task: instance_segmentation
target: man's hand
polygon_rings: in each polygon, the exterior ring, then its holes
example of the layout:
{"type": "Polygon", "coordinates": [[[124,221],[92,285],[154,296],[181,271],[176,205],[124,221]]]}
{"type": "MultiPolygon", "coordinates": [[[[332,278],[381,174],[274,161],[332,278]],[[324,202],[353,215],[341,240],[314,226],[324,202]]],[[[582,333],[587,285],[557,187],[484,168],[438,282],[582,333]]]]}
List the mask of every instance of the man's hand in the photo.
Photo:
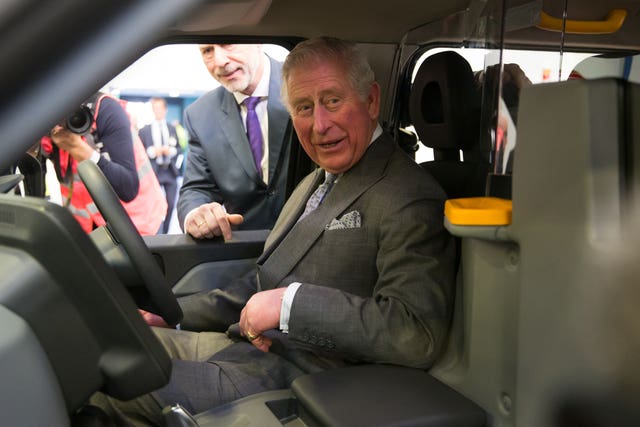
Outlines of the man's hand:
{"type": "Polygon", "coordinates": [[[50,131],[50,137],[53,143],[70,154],[78,162],[89,159],[94,151],[92,147],[79,135],[71,132],[62,126],[57,125],[50,131]]]}
{"type": "Polygon", "coordinates": [[[153,313],[140,309],[138,310],[147,324],[151,326],[161,327],[166,328],[170,328],[170,326],[166,323],[162,317],[153,313]]]}
{"type": "Polygon", "coordinates": [[[151,147],[154,154],[154,158],[163,155],[165,156],[168,155],[169,151],[169,147],[167,146],[153,146],[151,147]]]}
{"type": "Polygon", "coordinates": [[[186,232],[196,239],[211,238],[222,235],[226,241],[232,238],[231,224],[236,225],[243,223],[243,216],[238,214],[228,214],[222,205],[216,202],[206,204],[202,205],[188,214],[185,223],[185,228],[186,232]]]}
{"type": "Polygon", "coordinates": [[[239,326],[240,325],[241,334],[246,337],[253,345],[264,352],[268,352],[272,342],[269,338],[263,336],[262,333],[267,330],[278,328],[280,323],[280,315],[282,299],[287,288],[279,288],[260,292],[253,295],[248,301],[241,313],[239,326]]]}
{"type": "Polygon", "coordinates": [[[532,85],[532,83],[521,68],[517,64],[513,63],[504,64],[503,69],[503,84],[511,83],[515,85],[518,89],[522,89],[524,87],[532,85]]]}

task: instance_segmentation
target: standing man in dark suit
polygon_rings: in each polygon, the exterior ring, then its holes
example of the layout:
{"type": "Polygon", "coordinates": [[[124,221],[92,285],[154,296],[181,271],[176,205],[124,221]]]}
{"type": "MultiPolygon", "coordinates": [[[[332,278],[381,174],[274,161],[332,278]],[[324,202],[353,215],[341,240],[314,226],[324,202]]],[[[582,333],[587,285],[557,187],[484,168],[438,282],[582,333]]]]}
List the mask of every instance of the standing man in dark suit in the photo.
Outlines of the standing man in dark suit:
{"type": "Polygon", "coordinates": [[[168,232],[177,194],[177,178],[179,174],[179,166],[176,162],[182,158],[182,149],[179,144],[175,127],[166,121],[167,105],[165,98],[153,97],[150,102],[155,119],[151,124],[145,126],[139,131],[139,135],[146,149],[154,171],[165,194],[167,205],[167,212],[160,231],[165,234],[168,232]]]}
{"type": "Polygon", "coordinates": [[[126,403],[101,404],[108,412],[144,422],[161,422],[160,409],[177,402],[196,413],[235,399],[263,391],[290,387],[291,381],[301,374],[363,363],[395,364],[426,369],[433,363],[445,343],[451,310],[455,271],[454,240],[443,227],[444,191],[426,171],[416,164],[378,124],[380,89],[364,56],[350,43],[327,37],[305,41],[292,50],[283,67],[284,88],[294,128],[306,153],[321,167],[302,181],[285,205],[257,262],[257,273],[224,285],[217,291],[185,297],[180,302],[184,312],[182,330],[156,328],[157,334],[174,359],[170,384],[151,394],[126,403]],[[223,331],[229,327],[226,333],[192,331],[223,331]]]}
{"type": "Polygon", "coordinates": [[[185,110],[184,124],[189,134],[189,151],[178,203],[178,216],[183,230],[196,238],[211,238],[222,235],[228,240],[231,236],[231,225],[241,229],[271,229],[284,204],[290,136],[290,121],[285,106],[280,102],[281,70],[282,64],[265,55],[260,45],[224,44],[199,45],[204,63],[212,76],[221,83],[220,87],[202,96],[185,110]]]}

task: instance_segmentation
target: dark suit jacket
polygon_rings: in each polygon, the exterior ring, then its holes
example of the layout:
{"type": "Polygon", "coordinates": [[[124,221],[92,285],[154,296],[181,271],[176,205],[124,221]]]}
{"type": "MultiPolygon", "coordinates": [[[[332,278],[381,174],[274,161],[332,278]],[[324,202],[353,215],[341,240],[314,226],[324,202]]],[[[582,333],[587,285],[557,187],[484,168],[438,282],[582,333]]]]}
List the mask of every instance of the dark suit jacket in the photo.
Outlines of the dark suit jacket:
{"type": "MultiPolygon", "coordinates": [[[[317,170],[302,181],[287,202],[266,243],[264,252],[257,262],[258,280],[250,275],[219,290],[183,298],[180,302],[185,314],[182,325],[184,329],[206,330],[222,329],[226,321],[239,319],[239,311],[252,292],[286,286],[293,282],[301,282],[292,307],[288,335],[273,330],[266,333],[275,340],[270,352],[280,355],[289,372],[307,372],[361,362],[388,363],[423,368],[429,367],[445,342],[452,305],[455,270],[454,240],[443,227],[444,192],[430,175],[405,154],[388,135],[384,134],[370,145],[362,160],[339,179],[318,209],[296,225],[296,221],[310,195],[322,180],[324,171],[317,170]],[[361,228],[332,229],[331,223],[354,211],[361,215],[361,228]]],[[[214,355],[211,360],[235,363],[224,365],[232,378],[235,370],[246,370],[246,366],[235,365],[236,361],[254,357],[242,341],[214,355]]],[[[268,373],[273,369],[262,366],[268,373]]]]}
{"type": "Polygon", "coordinates": [[[189,151],[178,203],[178,216],[181,227],[187,214],[193,209],[203,204],[215,201],[224,205],[229,213],[238,213],[244,215],[244,222],[237,229],[271,229],[286,199],[286,186],[291,128],[288,113],[280,98],[281,74],[282,64],[270,58],[271,68],[268,103],[269,155],[269,185],[267,186],[257,173],[247,136],[242,121],[238,105],[232,94],[222,86],[202,96],[185,110],[184,123],[189,135],[189,151]]]}
{"type": "MultiPolygon", "coordinates": [[[[173,145],[176,149],[176,154],[170,160],[169,164],[164,167],[157,163],[155,159],[150,159],[151,164],[156,175],[159,179],[162,177],[169,177],[175,180],[179,173],[179,169],[176,164],[177,160],[183,152],[181,147],[178,142],[178,138],[175,126],[168,123],[167,124],[170,140],[169,144],[173,145]]],[[[150,123],[139,130],[139,136],[143,143],[146,149],[154,145],[152,133],[152,126],[150,123]]]]}

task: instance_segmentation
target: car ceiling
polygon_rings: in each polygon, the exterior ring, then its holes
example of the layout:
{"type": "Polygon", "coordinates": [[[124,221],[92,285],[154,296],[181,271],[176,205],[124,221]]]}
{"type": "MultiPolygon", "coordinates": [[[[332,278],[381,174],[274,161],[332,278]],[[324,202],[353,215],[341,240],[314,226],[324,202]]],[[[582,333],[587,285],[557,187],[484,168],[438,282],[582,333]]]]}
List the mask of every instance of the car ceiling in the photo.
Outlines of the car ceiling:
{"type": "Polygon", "coordinates": [[[329,35],[354,41],[380,43],[399,43],[408,30],[426,23],[437,21],[467,8],[469,0],[424,1],[406,0],[383,1],[379,0],[326,0],[320,1],[272,0],[245,1],[264,12],[264,16],[256,23],[257,16],[248,12],[246,16],[241,16],[237,25],[224,25],[233,19],[221,19],[219,13],[226,10],[230,15],[239,12],[236,2],[230,2],[225,7],[218,2],[210,2],[200,7],[195,16],[176,25],[175,33],[232,35],[287,36],[293,36],[306,38],[321,35],[329,35]]]}
{"type": "MultiPolygon", "coordinates": [[[[374,43],[400,43],[410,30],[429,24],[435,24],[436,31],[428,33],[421,42],[428,42],[453,34],[463,38],[469,35],[469,29],[459,28],[448,28],[463,21],[451,20],[454,16],[481,10],[488,4],[489,0],[392,0],[326,0],[318,1],[280,0],[246,0],[222,2],[208,1],[199,7],[196,14],[175,24],[167,34],[174,35],[217,35],[287,37],[300,37],[305,38],[321,35],[330,35],[359,42],[374,43]]],[[[588,46],[601,45],[607,48],[623,46],[627,49],[638,49],[640,37],[640,0],[567,0],[567,19],[580,20],[603,20],[612,9],[623,9],[627,11],[627,17],[621,30],[614,34],[604,35],[567,35],[564,40],[567,46],[588,46]]],[[[531,41],[551,45],[558,44],[559,33],[537,29],[531,21],[528,28],[519,28],[506,34],[506,39],[515,44],[526,44],[531,41]]],[[[549,15],[559,18],[563,17],[564,1],[552,0],[508,0],[508,11],[526,5],[536,5],[549,15]]]]}

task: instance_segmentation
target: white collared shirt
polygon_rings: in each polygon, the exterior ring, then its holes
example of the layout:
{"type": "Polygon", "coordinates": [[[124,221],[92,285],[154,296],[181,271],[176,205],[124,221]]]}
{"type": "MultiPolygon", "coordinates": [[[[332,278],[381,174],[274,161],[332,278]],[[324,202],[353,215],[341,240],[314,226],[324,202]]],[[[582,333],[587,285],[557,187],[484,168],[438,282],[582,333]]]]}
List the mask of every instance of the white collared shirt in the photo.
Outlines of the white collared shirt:
{"type": "Polygon", "coordinates": [[[154,120],[151,125],[151,130],[153,145],[147,148],[147,153],[151,159],[155,159],[156,163],[161,165],[167,163],[170,157],[175,155],[176,151],[175,147],[170,147],[171,154],[165,158],[164,156],[156,156],[155,147],[163,147],[163,142],[168,146],[170,146],[170,137],[167,124],[165,120],[154,120]]]}
{"type": "MultiPolygon", "coordinates": [[[[264,67],[262,76],[255,90],[251,95],[252,96],[261,98],[256,107],[256,111],[260,125],[263,138],[263,156],[261,162],[262,176],[265,183],[268,184],[269,174],[269,165],[268,161],[269,157],[268,130],[268,111],[267,106],[269,93],[270,71],[270,60],[264,53],[264,67]]],[[[235,91],[233,95],[239,105],[242,119],[246,131],[246,125],[247,109],[243,101],[249,96],[235,91]]]]}
{"type": "Polygon", "coordinates": [[[159,147],[163,145],[163,139],[168,146],[169,144],[169,134],[167,125],[165,120],[158,121],[157,120],[152,123],[151,132],[152,130],[152,139],[155,147],[159,147]]]}

